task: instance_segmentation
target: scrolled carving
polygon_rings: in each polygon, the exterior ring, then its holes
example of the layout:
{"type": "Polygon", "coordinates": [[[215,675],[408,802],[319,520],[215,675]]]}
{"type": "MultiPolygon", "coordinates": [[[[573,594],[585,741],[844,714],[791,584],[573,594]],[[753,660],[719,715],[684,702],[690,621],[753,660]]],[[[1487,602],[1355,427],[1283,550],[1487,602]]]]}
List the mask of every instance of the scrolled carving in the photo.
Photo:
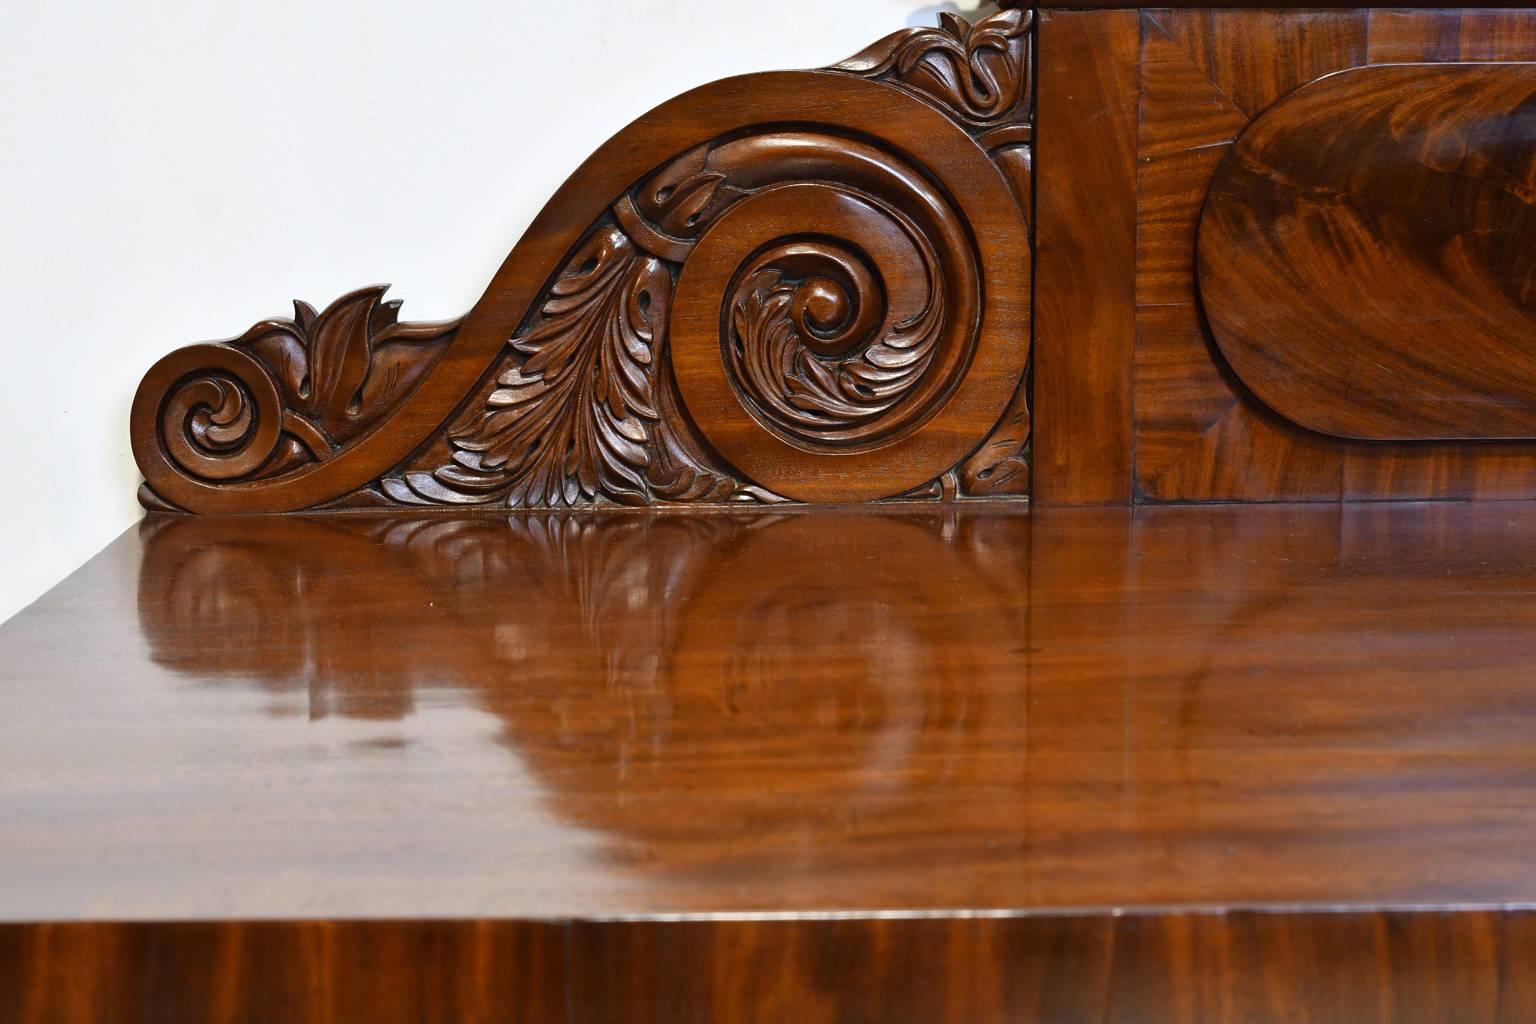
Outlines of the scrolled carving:
{"type": "MultiPolygon", "coordinates": [[[[813,497],[820,480],[779,448],[762,448],[763,430],[800,451],[872,451],[899,444],[956,394],[980,344],[981,270],[963,215],[925,171],[903,155],[840,131],[760,129],[685,151],[621,198],[552,284],[540,317],[512,338],[491,391],[446,432],[446,461],[384,480],[384,494],[400,502],[564,507],[598,500],[624,504],[813,497]],[[656,371],[669,356],[680,398],[707,444],[682,426],[663,455],[656,371]],[[757,485],[736,481],[707,452],[712,447],[757,485]]],[[[965,453],[948,449],[901,466],[907,474],[940,473],[965,453]]],[[[891,492],[890,481],[873,479],[867,496],[891,492]]],[[[860,494],[860,485],[842,481],[841,493],[860,494]]]]}
{"type": "Polygon", "coordinates": [[[187,474],[211,481],[233,480],[253,474],[274,456],[282,431],[283,403],[272,375],[260,361],[234,347],[204,344],[179,351],[156,367],[164,377],[174,379],[159,408],[158,425],[166,457],[187,474]]]}
{"type": "Polygon", "coordinates": [[[937,28],[911,28],[892,33],[857,55],[835,66],[839,70],[870,77],[882,77],[935,101],[963,121],[975,127],[988,127],[1007,119],[1025,104],[1030,86],[1028,51],[1033,12],[1020,9],[1003,9],[973,25],[955,13],[941,12],[937,28]]]}
{"type": "MultiPolygon", "coordinates": [[[[765,157],[750,163],[757,188],[721,212],[686,264],[679,283],[676,361],[685,401],[720,405],[728,385],[757,422],[793,446],[833,448],[896,442],[953,392],[974,345],[981,273],[960,213],[921,171],[907,160],[868,143],[827,133],[773,132],[726,144],[765,157]],[[788,168],[799,180],[771,181],[764,168],[788,168]]],[[[728,430],[711,430],[712,420],[700,426],[728,459],[750,458],[728,430]]],[[[717,166],[729,166],[741,157],[723,155],[717,166]]]]}
{"type": "Polygon", "coordinates": [[[830,456],[886,450],[893,471],[934,477],[966,453],[950,450],[913,460],[905,442],[939,409],[952,402],[983,339],[979,331],[982,272],[962,214],[915,161],[860,140],[819,132],[777,132],[731,143],[775,150],[789,159],[767,165],[797,173],[799,180],[767,182],[719,213],[680,271],[673,320],[673,360],[682,397],[711,445],[736,467],[779,492],[807,499],[881,495],[842,478],[832,489],[830,456]],[[779,444],[762,444],[765,429],[779,444]]]}
{"type": "Polygon", "coordinates": [[[399,301],[382,301],[387,286],[372,286],[346,295],[319,313],[304,301],[294,301],[295,317],[262,320],[236,339],[187,347],[162,359],[145,377],[135,398],[135,420],[146,413],[157,428],[152,436],[136,436],[136,452],[152,492],[173,504],[204,482],[224,484],[272,479],[327,459],[368,430],[397,405],[430,370],[457,328],[458,321],[411,323],[398,321],[399,301]]]}
{"type": "Polygon", "coordinates": [[[753,180],[713,220],[681,268],[672,316],[673,359],[682,396],[706,438],[731,464],[777,492],[810,501],[878,498],[941,473],[965,454],[958,444],[933,444],[943,431],[925,429],[938,412],[985,409],[990,424],[1004,401],[965,392],[966,381],[983,379],[1002,339],[983,330],[982,262],[969,233],[967,211],[933,179],[932,170],[910,155],[837,133],[805,130],[765,132],[723,144],[706,167],[732,167],[748,152],[762,157],[744,163],[753,180]],[[854,458],[862,459],[871,479],[853,479],[854,458]]]}
{"type": "Polygon", "coordinates": [[[731,324],[724,351],[737,383],[759,414],[794,436],[816,436],[829,442],[843,436],[857,437],[860,428],[891,408],[921,376],[933,358],[942,319],[942,296],[934,294],[917,318],[894,325],[888,335],[876,335],[885,313],[883,287],[861,256],[835,244],[811,240],[778,245],[752,263],[731,301],[731,324]]]}
{"type": "Polygon", "coordinates": [[[462,324],[400,325],[376,288],[348,296],[321,314],[299,303],[294,320],[266,320],[236,340],[182,350],[150,371],[135,406],[135,450],[151,487],[145,503],[201,511],[258,511],[409,504],[562,508],[586,505],[870,500],[901,494],[955,470],[1002,414],[1027,365],[1030,243],[1017,197],[1028,197],[1027,131],[1029,14],[1010,10],[972,26],[946,15],[939,28],[898,33],[834,70],[749,76],[703,87],[653,111],[585,165],[543,213],[462,324]]]}

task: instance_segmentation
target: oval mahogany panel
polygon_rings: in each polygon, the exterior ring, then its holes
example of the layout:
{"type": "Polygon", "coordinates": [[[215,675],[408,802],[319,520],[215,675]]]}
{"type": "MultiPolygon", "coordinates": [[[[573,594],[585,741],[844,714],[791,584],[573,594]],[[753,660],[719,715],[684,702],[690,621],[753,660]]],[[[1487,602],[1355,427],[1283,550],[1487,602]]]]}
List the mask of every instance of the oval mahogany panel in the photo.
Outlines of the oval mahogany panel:
{"type": "Polygon", "coordinates": [[[1332,435],[1369,440],[1536,438],[1536,64],[1367,66],[1321,79],[1293,93],[1258,118],[1233,147],[1213,179],[1199,228],[1199,284],[1205,311],[1219,348],[1242,381],[1276,411],[1306,428],[1332,435]]]}

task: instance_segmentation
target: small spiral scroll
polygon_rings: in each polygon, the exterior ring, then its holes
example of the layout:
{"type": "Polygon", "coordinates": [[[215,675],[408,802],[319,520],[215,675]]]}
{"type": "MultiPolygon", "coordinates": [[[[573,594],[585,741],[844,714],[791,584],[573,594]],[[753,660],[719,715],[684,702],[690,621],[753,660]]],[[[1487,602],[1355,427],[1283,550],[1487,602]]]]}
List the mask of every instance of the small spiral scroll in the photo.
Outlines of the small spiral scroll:
{"type": "Polygon", "coordinates": [[[218,344],[183,348],[164,359],[151,371],[150,378],[174,382],[166,389],[158,420],[166,454],[175,465],[193,477],[211,481],[227,481],[249,476],[273,458],[281,435],[282,405],[274,380],[258,361],[235,348],[218,344]]]}
{"type": "MultiPolygon", "coordinates": [[[[724,173],[723,182],[741,181],[740,165],[756,173],[750,193],[716,216],[683,266],[674,300],[672,356],[682,396],[707,440],[734,465],[782,494],[822,496],[830,483],[840,498],[860,494],[863,488],[841,476],[838,457],[887,449],[900,461],[903,443],[955,396],[982,342],[980,265],[963,215],[923,168],[886,148],[829,132],[767,132],[726,143],[710,154],[702,173],[724,173]],[[764,172],[769,168],[797,173],[801,180],[774,181],[764,172]]],[[[957,451],[906,464],[905,471],[935,477],[966,453],[957,451]]]]}
{"type": "Polygon", "coordinates": [[[382,302],[383,285],[354,291],[320,313],[304,302],[295,302],[295,317],[263,320],[236,340],[190,346],[171,353],[149,371],[135,396],[133,420],[154,424],[153,431],[135,431],[135,455],[157,502],[206,510],[259,510],[259,494],[324,462],[379,423],[428,374],[457,328],[457,322],[398,323],[399,302],[382,302]]]}

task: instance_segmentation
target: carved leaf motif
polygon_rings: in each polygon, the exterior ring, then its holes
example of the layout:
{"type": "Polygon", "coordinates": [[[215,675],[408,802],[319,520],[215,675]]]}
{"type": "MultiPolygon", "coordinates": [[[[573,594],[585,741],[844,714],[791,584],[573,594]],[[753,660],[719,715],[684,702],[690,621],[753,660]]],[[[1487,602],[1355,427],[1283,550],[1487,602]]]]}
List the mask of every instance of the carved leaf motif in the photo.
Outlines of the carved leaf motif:
{"type": "Polygon", "coordinates": [[[321,312],[296,299],[294,319],[274,318],[256,324],[233,344],[247,347],[273,369],[282,396],[287,426],[311,449],[323,443],[328,449],[313,453],[322,458],[359,434],[407,393],[431,366],[442,347],[459,322],[402,323],[397,320],[401,301],[382,302],[387,284],[360,289],[340,298],[321,312]]]}
{"type": "Polygon", "coordinates": [[[1030,417],[1026,402],[1026,390],[1021,387],[1002,420],[982,446],[958,468],[959,493],[973,497],[1028,497],[1030,489],[1030,417]]]}
{"type": "Polygon", "coordinates": [[[146,376],[135,399],[135,418],[153,424],[153,446],[136,451],[147,478],[146,506],[161,507],[179,504],[161,488],[184,491],[188,479],[202,486],[271,480],[318,461],[323,462],[388,416],[434,368],[456,332],[459,320],[430,323],[398,323],[399,302],[381,302],[386,286],[374,286],[351,293],[318,314],[309,304],[295,301],[295,318],[263,319],[238,338],[189,346],[162,359],[146,376]]]}
{"type": "Polygon", "coordinates": [[[890,35],[835,68],[865,77],[891,76],[895,81],[940,103],[962,119],[981,126],[1003,119],[1019,106],[1028,84],[1027,37],[1033,14],[1020,9],[1002,10],[973,25],[952,12],[940,13],[940,27],[901,30],[890,35]]]}
{"type": "Polygon", "coordinates": [[[806,284],[784,279],[778,271],[768,268],[749,280],[732,312],[733,345],[730,354],[747,392],[779,421],[810,429],[854,426],[879,416],[903,397],[932,361],[942,320],[940,300],[932,297],[921,314],[847,359],[818,357],[807,345],[809,330],[802,315],[796,316],[797,294],[806,284]]]}
{"type": "Polygon", "coordinates": [[[659,417],[654,404],[654,362],[671,290],[671,277],[661,261],[638,252],[622,231],[608,227],[595,233],[572,258],[553,287],[538,322],[510,343],[513,350],[526,358],[502,372],[484,410],[449,434],[454,462],[430,474],[416,473],[384,483],[389,494],[400,499],[471,503],[504,498],[508,504],[525,507],[571,506],[602,498],[626,504],[644,504],[647,498],[649,424],[659,417]]]}
{"type": "Polygon", "coordinates": [[[658,402],[654,452],[649,472],[652,494],[658,500],[671,503],[704,503],[755,499],[764,503],[775,503],[785,500],[760,488],[741,484],[725,472],[711,467],[711,460],[690,435],[669,365],[659,367],[658,402]]]}
{"type": "Polygon", "coordinates": [[[658,230],[670,237],[691,238],[725,209],[745,195],[744,191],[729,184],[727,173],[710,165],[710,158],[715,149],[712,143],[704,143],[676,157],[647,181],[636,193],[638,208],[658,230]]]}

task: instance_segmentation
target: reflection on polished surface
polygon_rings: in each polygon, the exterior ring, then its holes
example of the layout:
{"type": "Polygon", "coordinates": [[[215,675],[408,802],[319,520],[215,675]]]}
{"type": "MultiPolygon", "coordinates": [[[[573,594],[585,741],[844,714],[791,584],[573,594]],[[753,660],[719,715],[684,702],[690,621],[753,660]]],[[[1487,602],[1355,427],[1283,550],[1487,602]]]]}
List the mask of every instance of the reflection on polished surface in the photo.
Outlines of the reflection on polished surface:
{"type": "Polygon", "coordinates": [[[0,633],[0,917],[19,919],[323,916],[541,916],[837,909],[1507,902],[1536,900],[1536,536],[1528,505],[1004,511],[973,507],[697,515],[639,514],[493,517],[149,518],[0,633]]]}

